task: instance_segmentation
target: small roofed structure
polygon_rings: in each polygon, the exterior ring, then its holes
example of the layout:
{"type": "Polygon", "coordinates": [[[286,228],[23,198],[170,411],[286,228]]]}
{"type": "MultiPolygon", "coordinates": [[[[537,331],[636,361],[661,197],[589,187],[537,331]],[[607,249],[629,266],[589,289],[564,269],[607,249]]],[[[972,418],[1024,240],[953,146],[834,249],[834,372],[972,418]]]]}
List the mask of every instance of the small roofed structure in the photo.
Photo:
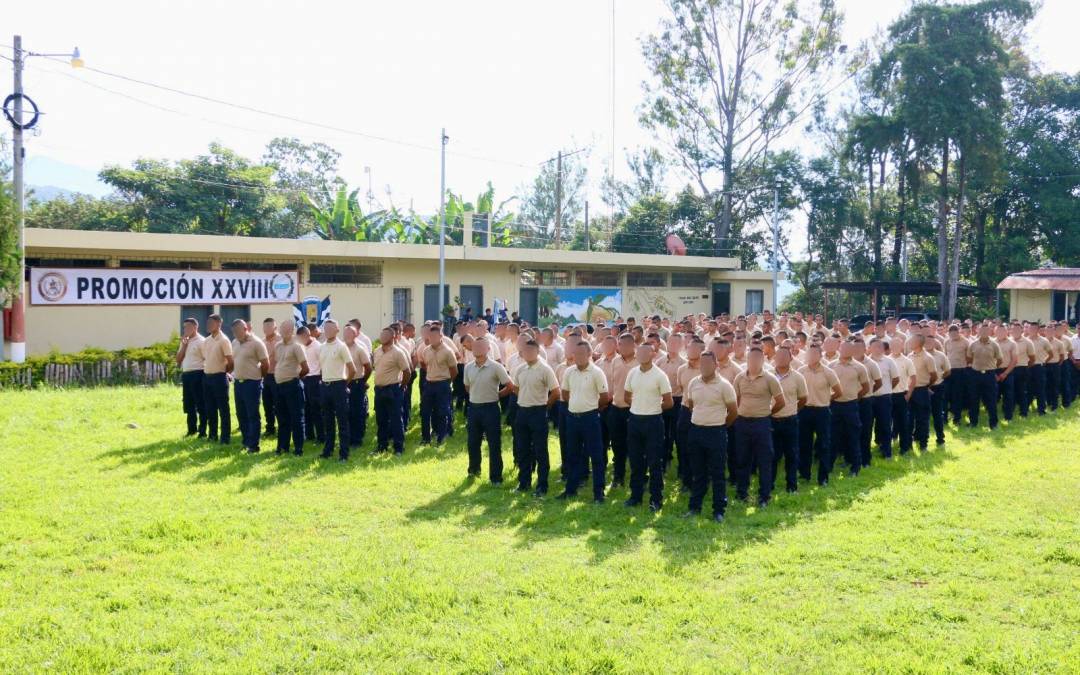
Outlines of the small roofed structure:
{"type": "Polygon", "coordinates": [[[1046,322],[1066,320],[1074,324],[1080,316],[1080,268],[1051,267],[1015,273],[1005,278],[996,288],[1001,291],[1009,291],[1010,319],[1046,322]]]}
{"type": "MultiPolygon", "coordinates": [[[[820,284],[825,293],[825,316],[828,320],[828,308],[829,290],[841,290],[851,293],[865,293],[870,295],[870,315],[875,321],[884,314],[881,300],[883,296],[891,296],[895,298],[909,298],[914,296],[937,297],[941,294],[941,284],[936,281],[906,281],[871,280],[867,281],[825,282],[820,284]]],[[[958,297],[978,295],[991,296],[995,290],[966,284],[958,284],[957,291],[958,297]]],[[[904,308],[895,307],[897,315],[904,308]]]]}

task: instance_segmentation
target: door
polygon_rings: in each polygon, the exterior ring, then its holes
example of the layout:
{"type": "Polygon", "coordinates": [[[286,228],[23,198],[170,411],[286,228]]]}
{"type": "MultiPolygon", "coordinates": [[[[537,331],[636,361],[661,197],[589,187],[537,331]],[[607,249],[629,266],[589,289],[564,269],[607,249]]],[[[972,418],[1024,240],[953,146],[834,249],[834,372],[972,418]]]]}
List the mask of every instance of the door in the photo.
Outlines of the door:
{"type": "Polygon", "coordinates": [[[534,288],[521,288],[519,294],[519,305],[518,310],[520,318],[533,326],[538,325],[538,289],[534,288]]]}
{"type": "Polygon", "coordinates": [[[1061,321],[1066,319],[1066,292],[1060,291],[1052,291],[1052,310],[1051,319],[1054,321],[1061,321]]]}
{"type": "Polygon", "coordinates": [[[484,308],[483,287],[479,285],[461,285],[459,289],[460,294],[460,298],[464,307],[471,308],[471,317],[477,317],[482,316],[484,308]]]}
{"type": "Polygon", "coordinates": [[[411,288],[394,288],[392,297],[393,319],[394,321],[411,322],[411,288]]]}
{"type": "Polygon", "coordinates": [[[237,318],[246,320],[250,324],[252,324],[250,305],[222,305],[220,308],[220,314],[222,318],[222,330],[227,336],[232,337],[232,322],[237,318]]]}
{"type": "Polygon", "coordinates": [[[438,300],[438,284],[429,284],[424,286],[424,321],[442,320],[441,309],[450,303],[449,284],[444,287],[444,296],[442,304],[438,300]]]}
{"type": "Polygon", "coordinates": [[[730,314],[731,287],[730,283],[712,283],[712,316],[715,317],[726,313],[730,314]]]}
{"type": "Polygon", "coordinates": [[[747,290],[745,297],[745,305],[744,314],[761,314],[764,308],[764,290],[747,290]]]}
{"type": "Polygon", "coordinates": [[[184,320],[190,317],[198,321],[198,329],[201,334],[205,335],[207,332],[207,324],[209,316],[213,311],[213,306],[209,305],[197,305],[195,306],[185,305],[180,306],[180,330],[182,334],[184,320]]]}

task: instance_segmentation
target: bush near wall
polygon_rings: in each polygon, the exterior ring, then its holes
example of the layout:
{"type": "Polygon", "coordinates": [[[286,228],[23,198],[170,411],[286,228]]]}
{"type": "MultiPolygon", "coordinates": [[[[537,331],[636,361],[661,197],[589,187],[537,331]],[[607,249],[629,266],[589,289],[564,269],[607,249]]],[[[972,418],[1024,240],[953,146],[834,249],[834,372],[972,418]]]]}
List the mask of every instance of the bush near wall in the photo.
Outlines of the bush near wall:
{"type": "Polygon", "coordinates": [[[88,348],[78,352],[66,354],[55,352],[42,356],[31,357],[24,363],[0,362],[0,389],[23,388],[42,386],[108,386],[126,384],[151,384],[161,382],[176,382],[179,378],[179,369],[174,359],[179,343],[179,336],[174,334],[170,340],[144,347],[111,351],[95,348],[88,348]]]}

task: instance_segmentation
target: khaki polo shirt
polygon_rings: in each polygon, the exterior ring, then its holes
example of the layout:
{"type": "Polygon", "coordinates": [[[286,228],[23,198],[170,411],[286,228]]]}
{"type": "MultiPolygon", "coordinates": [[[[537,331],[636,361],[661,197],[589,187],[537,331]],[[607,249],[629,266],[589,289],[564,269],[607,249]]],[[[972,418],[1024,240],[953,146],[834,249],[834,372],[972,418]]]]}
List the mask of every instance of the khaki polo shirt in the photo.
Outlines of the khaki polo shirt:
{"type": "Polygon", "coordinates": [[[335,382],[347,379],[347,365],[352,362],[352,356],[348,347],[341,339],[337,339],[323,343],[319,353],[320,368],[323,382],[335,382]]]}
{"type": "Polygon", "coordinates": [[[308,365],[308,376],[321,376],[321,369],[319,361],[319,354],[321,350],[322,343],[314,339],[308,344],[303,346],[305,351],[305,355],[308,365]]]}
{"type": "Polygon", "coordinates": [[[736,391],[738,399],[738,415],[742,417],[761,418],[770,416],[774,397],[783,393],[782,387],[775,376],[767,372],[763,371],[756,376],[752,376],[746,371],[742,371],[735,379],[733,385],[736,391]]]}
{"type": "Polygon", "coordinates": [[[630,370],[634,368],[638,365],[635,358],[625,360],[622,356],[617,354],[610,364],[611,369],[611,373],[608,380],[608,385],[612,394],[613,399],[612,403],[617,407],[622,408],[628,408],[625,400],[624,393],[625,382],[630,370]]]}
{"type": "Polygon", "coordinates": [[[931,375],[938,375],[938,368],[932,355],[923,350],[923,351],[912,352],[909,357],[914,369],[916,381],[916,387],[930,386],[931,375]]]}
{"type": "Polygon", "coordinates": [[[893,393],[906,393],[910,383],[911,378],[915,376],[915,368],[909,357],[901,353],[899,354],[893,354],[891,357],[897,367],[898,375],[900,381],[893,393]]]}
{"type": "Polygon", "coordinates": [[[488,358],[482,366],[476,360],[466,366],[464,376],[464,383],[468,390],[470,402],[474,404],[484,404],[498,402],[500,389],[510,381],[509,375],[503,365],[488,358]]]}
{"type": "Polygon", "coordinates": [[[737,405],[737,396],[733,385],[723,378],[714,374],[713,378],[707,383],[700,375],[693,377],[685,387],[684,403],[692,403],[693,409],[691,419],[692,425],[710,427],[721,426],[726,423],[729,405],[737,405]]]}
{"type": "Polygon", "coordinates": [[[625,381],[624,391],[632,394],[632,402],[630,408],[630,412],[635,415],[658,415],[662,413],[662,406],[663,396],[672,392],[671,383],[666,373],[655,365],[647,370],[642,370],[640,365],[630,370],[625,381]]]}
{"type": "Polygon", "coordinates": [[[985,372],[997,369],[1003,360],[1002,352],[998,343],[992,339],[988,339],[984,344],[981,340],[976,340],[969,345],[969,355],[971,359],[972,366],[976,371],[985,372]]]}
{"type": "Polygon", "coordinates": [[[1034,365],[1041,365],[1045,363],[1049,355],[1049,342],[1044,336],[1038,335],[1032,338],[1029,338],[1033,346],[1034,358],[1034,365]]]}
{"type": "Polygon", "coordinates": [[[872,357],[866,359],[866,363],[872,364],[878,368],[880,375],[881,385],[877,391],[871,392],[870,396],[879,396],[890,395],[894,392],[892,382],[894,378],[900,379],[899,368],[894,360],[887,356],[882,355],[881,359],[877,360],[872,357]]]}
{"type": "Polygon", "coordinates": [[[263,337],[262,339],[267,350],[269,363],[269,372],[274,373],[276,362],[276,346],[281,343],[281,335],[275,332],[269,337],[263,337]]]}
{"type": "Polygon", "coordinates": [[[258,338],[250,334],[244,342],[234,339],[231,344],[234,356],[234,378],[239,381],[255,380],[263,377],[260,366],[260,361],[264,359],[268,360],[268,354],[265,344],[258,338]]]}
{"type": "Polygon", "coordinates": [[[938,379],[935,386],[942,384],[946,376],[951,373],[951,365],[946,354],[940,350],[934,350],[929,353],[934,362],[938,379]]]}
{"type": "Polygon", "coordinates": [[[678,368],[687,362],[681,355],[676,354],[665,353],[654,360],[654,365],[662,370],[668,377],[672,390],[673,397],[683,397],[683,392],[682,387],[678,380],[678,368]]]}
{"type": "MultiPolygon", "coordinates": [[[[882,373],[880,367],[872,358],[864,357],[864,359],[858,362],[866,368],[871,385],[871,389],[872,391],[874,381],[878,380],[882,380],[882,373]]],[[[875,392],[871,391],[868,395],[871,395],[875,392]]]]}
{"type": "Polygon", "coordinates": [[[1018,353],[1018,347],[1016,342],[1011,339],[1011,337],[1008,337],[1004,340],[995,339],[1002,353],[1002,359],[1001,368],[1008,368],[1018,353]]]}
{"type": "Polygon", "coordinates": [[[205,374],[217,374],[225,372],[227,365],[226,358],[233,355],[232,343],[220,330],[217,335],[208,335],[201,344],[201,353],[203,358],[205,374]]]}
{"type": "Polygon", "coordinates": [[[569,412],[577,414],[597,410],[599,396],[609,391],[606,377],[599,367],[591,363],[583,370],[575,365],[567,368],[562,380],[561,386],[564,392],[569,392],[568,403],[569,412]]]}
{"type": "Polygon", "coordinates": [[[774,418],[786,418],[797,414],[799,399],[808,399],[808,388],[804,377],[798,371],[789,368],[786,374],[773,373],[780,383],[785,397],[785,405],[779,412],[773,415],[774,418]]]}
{"type": "Polygon", "coordinates": [[[680,387],[684,394],[684,398],[682,405],[686,406],[685,393],[690,382],[696,377],[700,376],[700,367],[697,365],[692,365],[687,361],[679,367],[676,375],[680,387]]]}
{"type": "Polygon", "coordinates": [[[420,347],[418,353],[418,358],[425,368],[427,382],[439,382],[449,380],[451,376],[451,368],[457,366],[457,358],[455,352],[441,342],[437,349],[427,345],[420,347]]]}
{"type": "Polygon", "coordinates": [[[1018,366],[1026,367],[1031,364],[1031,360],[1035,355],[1035,349],[1031,340],[1026,336],[1022,336],[1018,339],[1014,340],[1016,346],[1018,366]]]}
{"type": "Polygon", "coordinates": [[[354,343],[347,345],[355,370],[357,379],[363,376],[364,365],[370,365],[370,357],[367,349],[361,341],[357,340],[354,343]]]}
{"type": "Polygon", "coordinates": [[[807,388],[807,405],[813,407],[828,407],[832,400],[833,387],[839,383],[837,375],[831,368],[819,363],[815,369],[807,365],[798,370],[803,377],[807,388]]]}
{"type": "Polygon", "coordinates": [[[410,358],[403,351],[393,346],[386,350],[379,346],[372,356],[374,386],[387,386],[397,384],[401,384],[404,373],[411,370],[410,358]]]}
{"type": "Polygon", "coordinates": [[[955,339],[951,338],[944,340],[944,349],[945,353],[948,358],[951,369],[958,369],[967,367],[968,350],[969,344],[968,340],[961,336],[955,339]]]}
{"type": "Polygon", "coordinates": [[[520,407],[546,406],[551,391],[559,387],[554,370],[546,361],[538,358],[536,362],[531,365],[524,361],[512,374],[511,379],[517,388],[517,402],[520,407]]]}
{"type": "Polygon", "coordinates": [[[275,363],[274,372],[275,380],[279,385],[295,379],[299,376],[302,364],[306,364],[306,354],[302,345],[295,338],[288,343],[280,340],[275,348],[275,363]]]}
{"type": "Polygon", "coordinates": [[[866,367],[853,359],[847,362],[838,360],[830,366],[836,374],[840,384],[842,393],[836,402],[849,402],[857,399],[862,385],[871,383],[866,367]]]}
{"type": "Polygon", "coordinates": [[[182,372],[200,371],[204,369],[204,359],[201,347],[206,338],[197,333],[188,342],[187,349],[181,363],[181,368],[182,372]]]}
{"type": "Polygon", "coordinates": [[[730,358],[724,363],[717,362],[716,373],[728,380],[728,382],[733,383],[736,376],[746,368],[730,358]]]}

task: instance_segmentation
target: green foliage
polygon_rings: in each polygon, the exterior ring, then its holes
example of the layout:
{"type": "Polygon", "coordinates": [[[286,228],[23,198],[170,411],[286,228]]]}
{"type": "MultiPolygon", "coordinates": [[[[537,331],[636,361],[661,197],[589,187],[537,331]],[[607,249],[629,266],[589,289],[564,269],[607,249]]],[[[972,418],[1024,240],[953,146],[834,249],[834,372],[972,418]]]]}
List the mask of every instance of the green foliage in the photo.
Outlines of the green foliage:
{"type": "MultiPolygon", "coordinates": [[[[179,336],[175,332],[169,341],[138,348],[128,348],[115,351],[110,351],[98,348],[88,348],[72,353],[62,353],[54,351],[42,356],[30,356],[21,364],[0,360],[0,389],[11,387],[16,382],[15,377],[29,369],[34,386],[44,383],[46,366],[51,365],[73,365],[92,366],[104,361],[116,362],[126,360],[167,365],[167,378],[174,379],[179,376],[179,370],[175,363],[175,355],[179,347],[179,336]]],[[[112,384],[123,384],[128,383],[119,372],[112,384]]]]}
{"type": "MultiPolygon", "coordinates": [[[[1080,571],[1080,458],[1076,407],[1001,425],[996,432],[949,427],[947,446],[875,462],[853,478],[838,467],[827,487],[802,483],[797,494],[774,493],[774,503],[761,510],[732,499],[720,526],[705,517],[680,519],[688,501],[671,466],[661,514],[621,506],[628,491],[615,488],[604,505],[517,494],[511,461],[502,487],[466,478],[466,440],[462,428],[442,446],[423,446],[415,407],[403,457],[372,453],[374,428],[347,463],[320,460],[311,442],[301,457],[243,453],[237,433],[230,447],[186,437],[177,386],[0,393],[0,474],[2,478],[0,672],[330,672],[621,673],[638,672],[777,673],[1074,673],[1080,624],[1076,584],[1080,571]]],[[[551,432],[552,488],[558,489],[558,440],[551,432]]],[[[510,454],[511,430],[503,428],[504,457],[510,454]]]]}
{"type": "Polygon", "coordinates": [[[25,219],[27,227],[50,229],[72,229],[102,231],[129,231],[134,212],[130,204],[116,197],[98,198],[89,195],[77,194],[70,197],[61,197],[42,202],[36,201],[31,193],[25,219]]]}
{"type": "Polygon", "coordinates": [[[275,186],[281,190],[285,200],[285,207],[273,216],[273,222],[269,227],[275,237],[293,238],[311,231],[315,228],[306,197],[312,199],[322,207],[329,206],[337,189],[344,181],[336,175],[341,154],[337,150],[323,143],[305,143],[296,138],[278,137],[270,141],[262,158],[262,163],[273,168],[275,186]]]}
{"type": "MultiPolygon", "coordinates": [[[[557,185],[559,176],[557,163],[554,159],[544,163],[531,185],[522,188],[520,192],[521,208],[513,245],[528,248],[545,248],[554,244],[557,207],[559,203],[557,185]]],[[[561,215],[562,228],[559,234],[563,245],[572,240],[575,232],[581,225],[587,192],[586,186],[587,170],[585,163],[586,153],[566,154],[562,160],[561,215]]]]}
{"type": "Polygon", "coordinates": [[[6,306],[10,295],[17,291],[22,270],[20,252],[18,248],[18,237],[14,211],[15,207],[12,185],[9,179],[10,167],[7,162],[7,144],[6,137],[0,135],[0,307],[6,306]]]}

